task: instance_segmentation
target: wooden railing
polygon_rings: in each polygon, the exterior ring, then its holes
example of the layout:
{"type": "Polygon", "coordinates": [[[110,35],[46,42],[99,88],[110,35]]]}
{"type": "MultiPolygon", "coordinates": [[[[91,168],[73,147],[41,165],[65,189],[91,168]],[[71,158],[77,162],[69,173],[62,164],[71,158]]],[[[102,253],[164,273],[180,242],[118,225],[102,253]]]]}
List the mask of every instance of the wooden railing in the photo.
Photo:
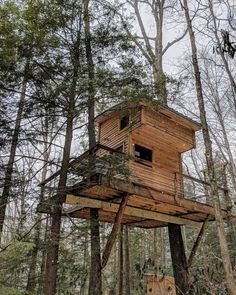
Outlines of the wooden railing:
{"type": "MultiPolygon", "coordinates": [[[[71,178],[74,183],[86,178],[88,174],[88,166],[91,158],[93,158],[93,170],[89,169],[89,174],[102,174],[111,177],[117,177],[127,179],[129,172],[128,160],[135,160],[135,158],[130,156],[128,157],[125,153],[98,143],[92,148],[70,162],[69,167],[69,176],[73,175],[75,178],[71,178]],[[116,166],[112,161],[114,156],[121,159],[122,167],[116,166]]],[[[210,190],[210,183],[206,181],[178,172],[174,172],[164,176],[160,172],[155,174],[158,179],[158,175],[165,180],[165,184],[160,184],[163,189],[163,193],[171,194],[179,198],[183,198],[202,203],[212,205],[210,190]]],[[[218,186],[222,208],[230,207],[230,200],[227,188],[218,186]]],[[[60,174],[60,170],[53,174],[43,182],[40,185],[44,185],[55,179],[60,174]]],[[[130,171],[131,178],[132,180],[132,171],[130,171]]]]}
{"type": "MultiPolygon", "coordinates": [[[[209,182],[193,177],[189,175],[177,172],[175,172],[175,195],[178,197],[188,199],[202,203],[212,205],[211,186],[209,182]]],[[[221,207],[229,209],[231,206],[228,189],[225,187],[218,186],[218,192],[221,203],[221,207]]]]}

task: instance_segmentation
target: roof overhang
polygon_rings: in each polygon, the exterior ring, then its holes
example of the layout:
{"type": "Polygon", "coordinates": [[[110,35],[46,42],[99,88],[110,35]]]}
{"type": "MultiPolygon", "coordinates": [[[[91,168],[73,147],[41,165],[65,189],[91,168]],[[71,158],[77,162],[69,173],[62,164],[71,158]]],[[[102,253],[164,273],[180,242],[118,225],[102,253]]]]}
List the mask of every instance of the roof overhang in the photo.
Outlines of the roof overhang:
{"type": "Polygon", "coordinates": [[[100,124],[117,114],[124,112],[129,109],[132,109],[145,107],[153,109],[153,110],[162,114],[168,117],[172,120],[179,124],[184,126],[195,131],[197,131],[201,129],[201,124],[190,118],[167,106],[159,106],[151,102],[147,102],[144,100],[140,100],[136,102],[127,102],[129,101],[122,102],[108,109],[102,113],[98,115],[95,119],[95,124],[100,124]]]}

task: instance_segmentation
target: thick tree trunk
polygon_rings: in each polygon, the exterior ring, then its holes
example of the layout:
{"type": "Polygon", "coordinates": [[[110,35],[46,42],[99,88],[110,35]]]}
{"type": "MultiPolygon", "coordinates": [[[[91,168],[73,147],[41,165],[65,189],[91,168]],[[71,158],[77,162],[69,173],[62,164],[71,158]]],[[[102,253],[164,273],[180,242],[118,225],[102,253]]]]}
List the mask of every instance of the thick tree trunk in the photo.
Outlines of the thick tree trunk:
{"type": "Polygon", "coordinates": [[[190,279],[187,267],[187,263],[182,235],[180,226],[176,224],[168,224],[169,239],[171,254],[174,275],[177,292],[178,295],[183,295],[183,294],[187,295],[190,289],[190,279]]]}
{"type": "Polygon", "coordinates": [[[91,209],[90,212],[91,219],[90,222],[91,244],[91,258],[90,275],[89,286],[89,290],[88,294],[91,295],[101,295],[102,293],[101,269],[101,256],[100,243],[99,222],[98,209],[91,209]]]}
{"type": "Polygon", "coordinates": [[[1,244],[1,239],[4,221],[5,219],[6,209],[10,194],[10,189],[12,185],[12,178],[14,163],[19,136],[22,117],[25,103],[25,99],[28,79],[29,65],[29,60],[27,60],[25,65],[21,92],[20,99],[18,105],[18,109],[12,139],[11,144],[10,153],[6,169],[5,176],[3,184],[3,188],[2,195],[0,199],[0,242],[1,244]]]}
{"type": "Polygon", "coordinates": [[[208,171],[209,181],[211,185],[211,195],[214,207],[216,224],[220,246],[222,261],[224,266],[226,278],[227,287],[230,294],[235,295],[236,293],[236,286],[233,275],[232,267],[229,254],[225,232],[223,220],[221,214],[221,210],[216,179],[214,165],[212,146],[209,131],[206,115],[205,107],[202,88],[200,71],[199,68],[197,54],[197,49],[195,40],[195,36],[193,31],[192,24],[189,13],[188,4],[187,0],[183,0],[186,20],[188,28],[190,39],[192,51],[192,61],[194,69],[195,79],[196,88],[201,121],[202,125],[204,142],[205,146],[206,155],[206,159],[208,171]]]}

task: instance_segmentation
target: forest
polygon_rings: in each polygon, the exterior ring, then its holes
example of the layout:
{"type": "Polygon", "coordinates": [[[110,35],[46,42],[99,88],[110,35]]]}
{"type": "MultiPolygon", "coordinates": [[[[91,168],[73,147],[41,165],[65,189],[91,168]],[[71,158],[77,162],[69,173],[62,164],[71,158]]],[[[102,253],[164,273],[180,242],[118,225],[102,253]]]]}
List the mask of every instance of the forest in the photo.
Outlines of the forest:
{"type": "MultiPolygon", "coordinates": [[[[0,239],[0,295],[176,295],[236,295],[236,94],[236,0],[0,0],[0,11],[0,239]],[[169,185],[176,190],[166,194],[176,202],[153,213],[147,204],[140,204],[132,210],[131,201],[137,200],[139,192],[132,183],[133,172],[140,173],[141,177],[155,165],[149,162],[157,161],[157,166],[174,165],[171,150],[172,145],[179,162],[173,178],[168,178],[169,185]],[[106,190],[95,186],[94,195],[114,193],[116,197],[106,202],[78,193],[84,180],[90,189],[93,184],[98,167],[106,177],[108,185],[119,178],[122,191],[115,187],[106,190]],[[177,139],[175,144],[166,126],[161,130],[162,136],[151,138],[151,131],[146,132],[145,126],[154,115],[163,118],[158,124],[171,121],[177,139]],[[111,129],[111,142],[104,145],[102,124],[107,118],[113,120],[117,113],[116,105],[122,115],[118,135],[111,129]],[[148,284],[148,275],[161,278],[160,283],[171,277],[175,280],[173,289],[152,292],[148,284]],[[118,144],[123,129],[139,138],[138,144],[118,144]],[[134,131],[138,112],[124,110],[128,106],[141,105],[140,132],[134,131]],[[148,140],[162,149],[163,156],[156,159],[148,145],[148,140]],[[191,219],[184,204],[194,204],[192,209],[197,215],[191,219]],[[178,204],[182,213],[168,213],[167,208],[174,208],[178,204]],[[191,141],[181,135],[181,125],[186,135],[191,133],[191,141]],[[79,209],[75,212],[70,202],[72,198],[79,209]],[[203,203],[208,213],[197,211],[203,203]],[[101,215],[105,205],[113,210],[101,215]],[[134,158],[125,150],[134,149],[134,158]],[[141,138],[149,148],[141,147],[141,138]],[[188,147],[179,143],[187,141],[188,147]],[[98,154],[104,165],[97,158],[98,154]]],[[[149,193],[152,200],[154,189],[146,189],[149,180],[144,181],[140,194],[149,193]]],[[[150,172],[148,177],[156,177],[156,182],[167,174],[150,172]]],[[[165,199],[165,189],[161,189],[162,197],[156,196],[165,199]]]]}

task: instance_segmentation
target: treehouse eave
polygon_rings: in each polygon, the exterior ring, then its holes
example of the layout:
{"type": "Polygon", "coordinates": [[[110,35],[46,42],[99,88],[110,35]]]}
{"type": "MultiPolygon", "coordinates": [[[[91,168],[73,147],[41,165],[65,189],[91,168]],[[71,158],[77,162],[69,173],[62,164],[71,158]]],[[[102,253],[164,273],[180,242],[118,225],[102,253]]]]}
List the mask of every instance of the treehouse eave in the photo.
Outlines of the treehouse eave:
{"type": "Polygon", "coordinates": [[[101,125],[104,122],[116,114],[123,112],[126,110],[138,108],[148,108],[153,110],[158,113],[158,112],[166,116],[170,119],[176,123],[181,125],[194,131],[195,132],[200,130],[201,128],[201,124],[190,118],[167,106],[159,106],[155,105],[152,103],[147,103],[147,102],[143,100],[139,100],[138,102],[123,102],[112,107],[100,114],[95,118],[95,122],[97,126],[101,125]]]}

